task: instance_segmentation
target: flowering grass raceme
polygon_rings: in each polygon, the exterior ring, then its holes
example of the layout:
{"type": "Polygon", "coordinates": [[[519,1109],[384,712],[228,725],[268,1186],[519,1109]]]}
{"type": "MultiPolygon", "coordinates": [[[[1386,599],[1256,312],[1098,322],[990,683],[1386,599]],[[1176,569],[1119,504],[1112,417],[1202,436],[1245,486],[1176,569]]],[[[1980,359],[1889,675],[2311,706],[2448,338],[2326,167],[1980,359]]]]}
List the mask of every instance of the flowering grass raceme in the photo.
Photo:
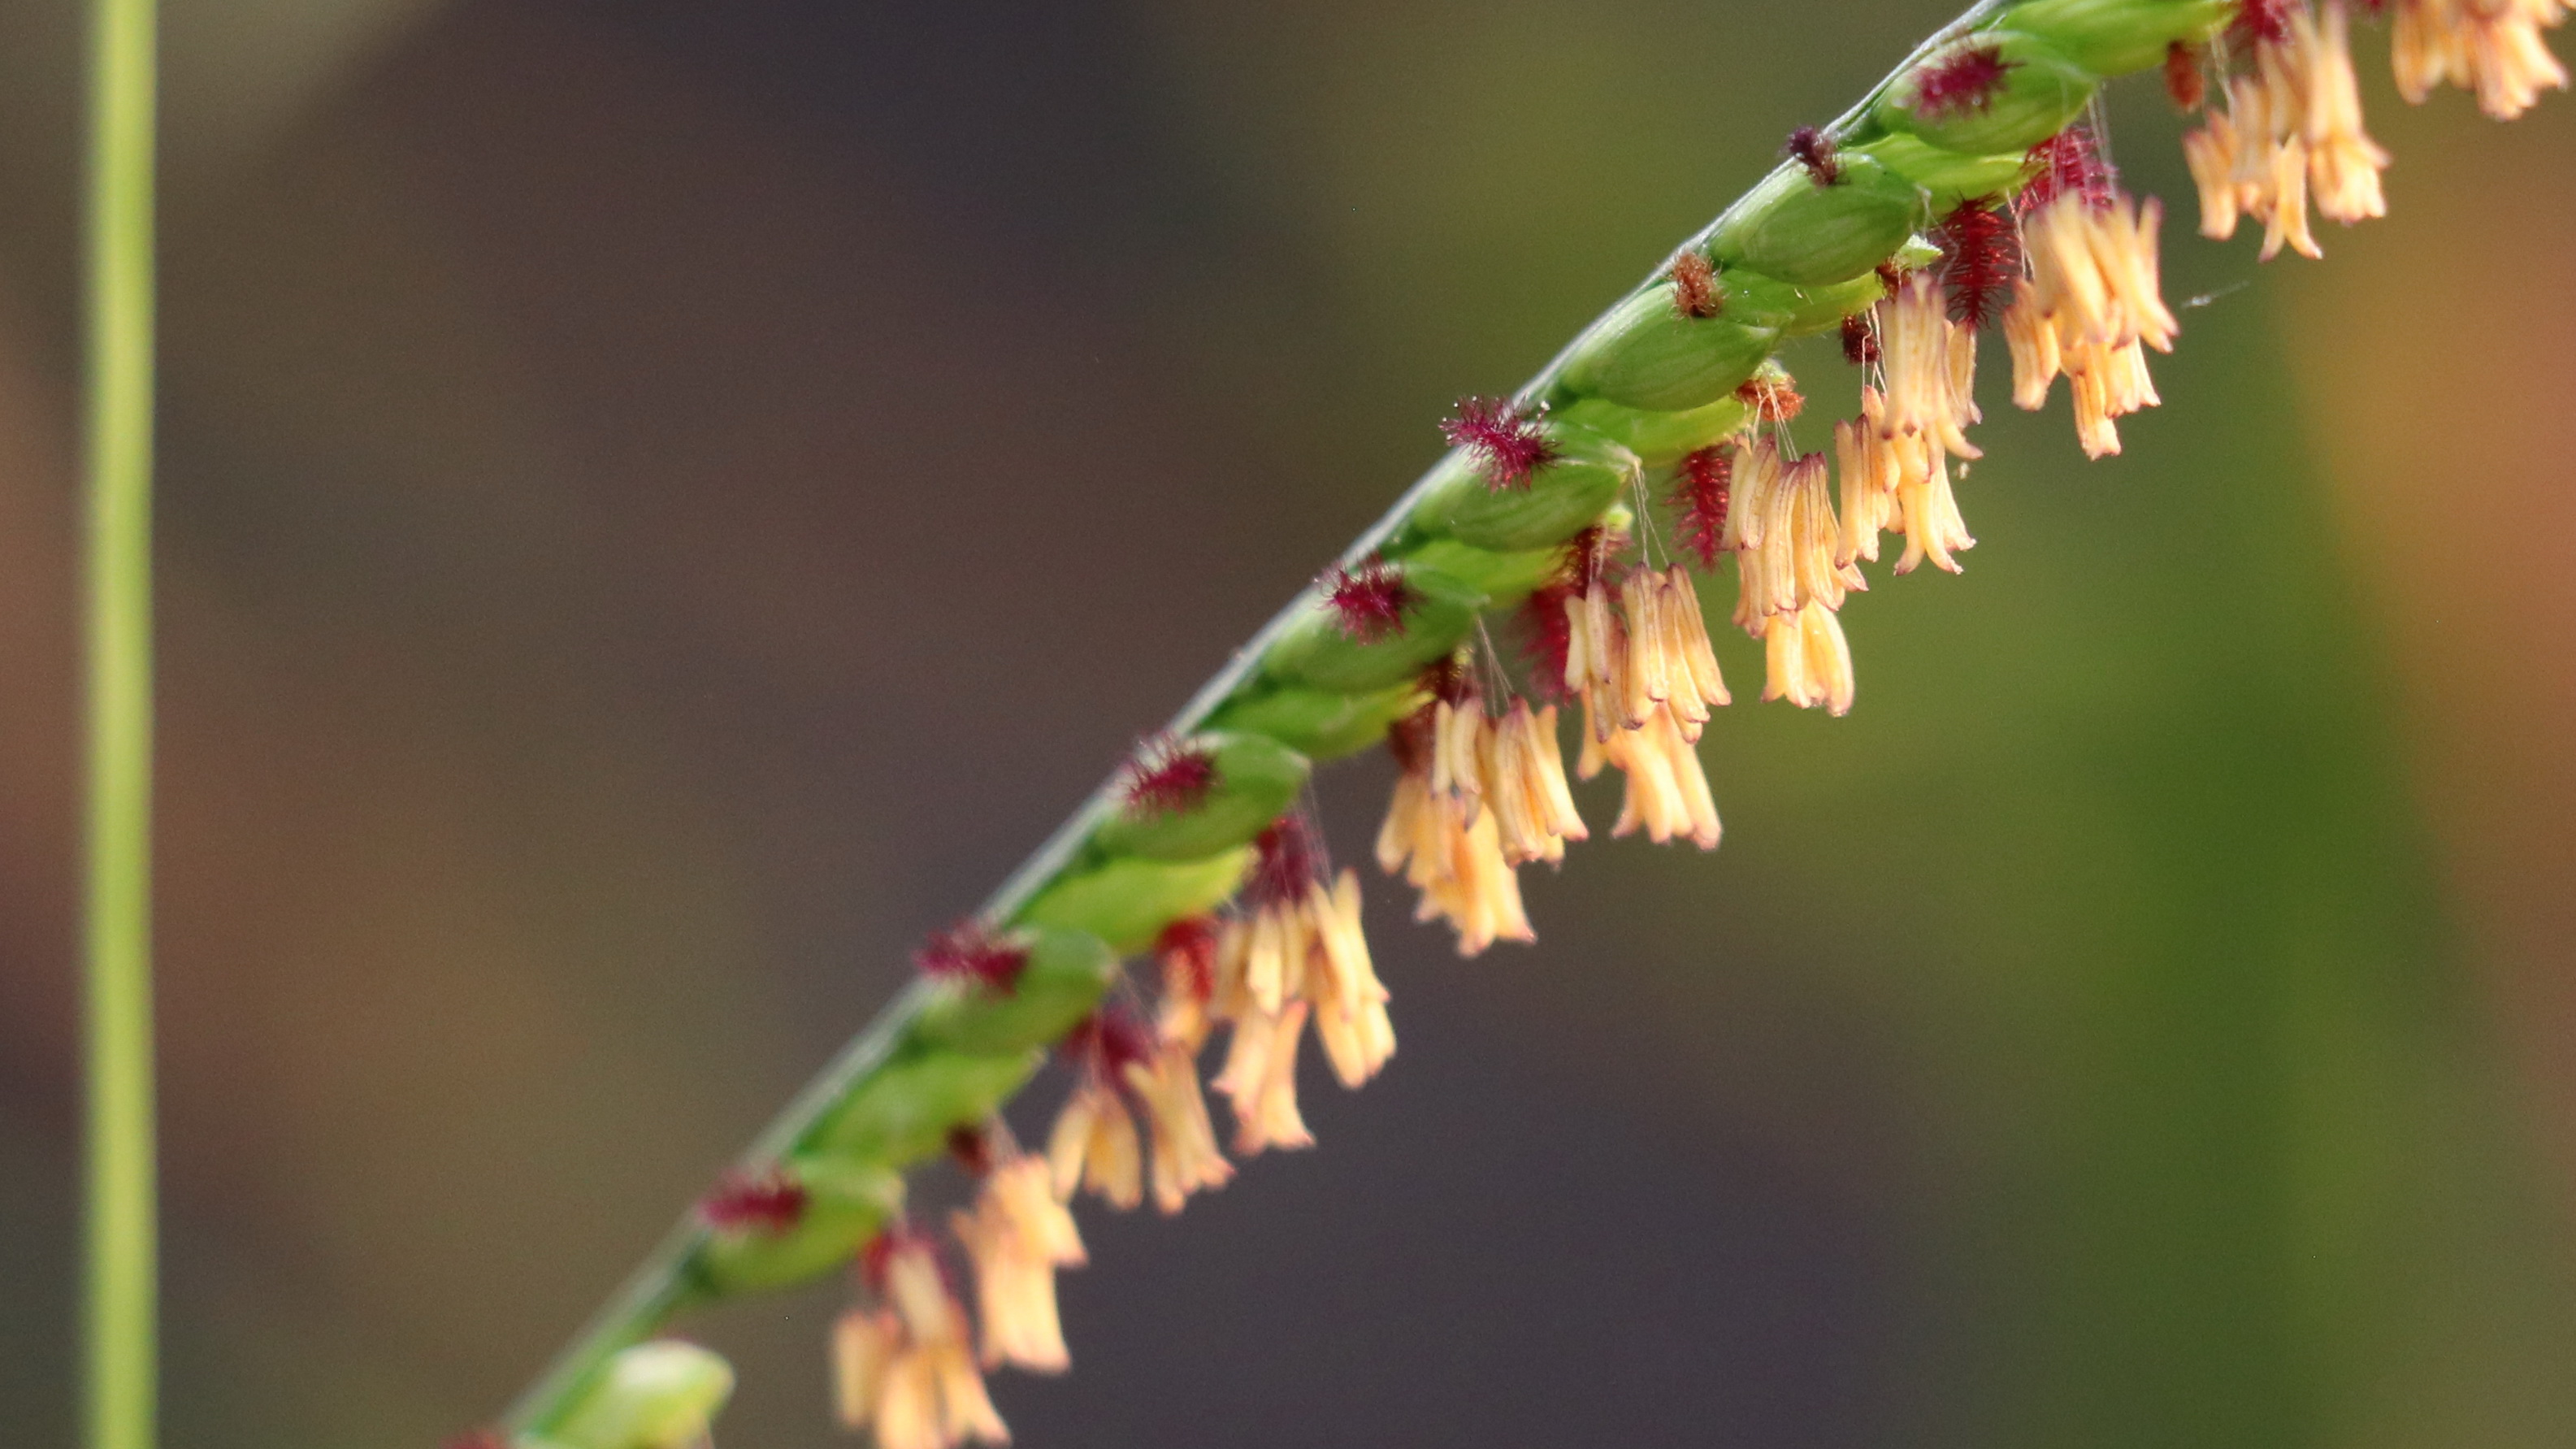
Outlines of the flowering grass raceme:
{"type": "Polygon", "coordinates": [[[733,1373],[703,1347],[654,1336],[691,1306],[849,1269],[855,1300],[830,1344],[839,1418],[893,1449],[1005,1440],[982,1375],[1000,1367],[1060,1373],[1073,1361],[1055,1311],[1054,1273],[1085,1261],[1073,1200],[1172,1213],[1235,1176],[1206,1096],[1224,1097],[1234,1159],[1314,1143],[1296,1102],[1296,1061],[1309,1034],[1345,1088],[1369,1081],[1397,1047],[1389,1005],[1360,928],[1361,871],[1335,862],[1303,798],[1312,765],[1384,743],[1400,768],[1374,861],[1454,931],[1462,955],[1532,935],[1515,872],[1591,835],[1569,789],[1561,725],[1575,731],[1575,775],[1620,771],[1625,793],[1610,833],[1717,846],[1720,819],[1694,744],[1732,695],[1710,647],[1700,583],[1733,562],[1733,624],[1765,645],[1763,697],[1844,714],[1857,690],[1840,612],[1876,563],[1957,571],[1973,543],[1954,486],[1973,458],[1979,332],[2002,332],[2016,405],[2037,409],[2063,374],[2085,453],[2119,452],[2118,418],[2158,402],[2146,353],[2172,349],[2180,329],[2159,292],[2160,201],[2128,195],[2109,161],[2096,96],[2108,77],[2156,70],[2177,107],[2204,113],[2185,143],[2207,237],[2259,223],[2263,255],[2318,252],[2309,209],[2343,224],[2382,214],[2384,153],[2363,129],[2350,47],[2357,17],[2387,24],[2399,89],[2412,102],[2447,81],[2505,120],[2568,80],[2540,37],[2566,17],[2563,0],[2032,0],[1980,5],[1938,33],[1851,113],[1788,138],[1783,163],[1510,398],[1466,398],[1440,427],[1451,451],[1099,791],[974,917],[927,939],[917,980],[780,1117],[503,1423],[466,1441],[512,1449],[683,1449],[706,1438],[733,1373]],[[1801,454],[1784,425],[1804,400],[1773,356],[1785,339],[1829,332],[1863,376],[1858,416],[1834,424],[1832,454],[1801,454]],[[976,1186],[945,1226],[906,1210],[905,1170],[947,1156],[976,1186]],[[1054,1058],[1067,1084],[1047,1140],[1025,1150],[998,1114],[1054,1058]],[[1200,1059],[1222,1029],[1221,1066],[1203,1088],[1200,1059]]]}

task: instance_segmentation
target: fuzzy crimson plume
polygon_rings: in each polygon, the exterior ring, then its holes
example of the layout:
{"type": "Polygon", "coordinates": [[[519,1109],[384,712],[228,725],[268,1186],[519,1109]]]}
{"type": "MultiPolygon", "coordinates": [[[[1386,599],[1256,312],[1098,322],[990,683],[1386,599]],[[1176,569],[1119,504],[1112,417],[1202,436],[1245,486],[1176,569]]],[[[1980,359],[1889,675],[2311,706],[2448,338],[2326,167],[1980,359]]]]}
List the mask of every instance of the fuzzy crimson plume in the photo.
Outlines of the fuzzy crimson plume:
{"type": "Polygon", "coordinates": [[[1337,567],[1323,581],[1327,603],[1341,632],[1355,643],[1372,644],[1403,634],[1405,612],[1420,600],[1420,596],[1397,569],[1379,559],[1364,562],[1357,571],[1337,567]]]}
{"type": "Polygon", "coordinates": [[[732,1169],[723,1175],[698,1206],[705,1223],[720,1231],[758,1233],[775,1236],[794,1228],[806,1212],[810,1199],[807,1189],[782,1167],[773,1167],[756,1175],[732,1169]]]}
{"type": "Polygon", "coordinates": [[[1124,806],[1131,815],[1147,818],[1184,814],[1198,809],[1214,785],[1217,773],[1214,751],[1203,744],[1186,744],[1166,734],[1145,741],[1129,766],[1124,787],[1124,806]]]}
{"type": "Polygon", "coordinates": [[[1926,120],[1941,121],[1989,111],[2010,70],[2019,63],[2003,59],[2000,45],[1989,43],[1961,48],[1920,73],[1915,84],[1913,110],[1926,120]]]}
{"type": "Polygon", "coordinates": [[[1220,929],[1214,919],[1203,915],[1184,918],[1166,927],[1157,937],[1153,953],[1164,966],[1167,987],[1176,987],[1202,1002],[1213,995],[1220,929]]]}
{"type": "MultiPolygon", "coordinates": [[[[1427,776],[1431,773],[1436,745],[1436,707],[1427,703],[1392,723],[1386,741],[1390,756],[1401,773],[1427,776]]],[[[1524,603],[1524,609],[1534,607],[1538,592],[1524,603]]]]}
{"type": "Polygon", "coordinates": [[[1794,380],[1784,375],[1763,375],[1747,381],[1737,389],[1735,396],[1746,405],[1757,422],[1784,423],[1794,418],[1802,411],[1805,400],[1795,387],[1794,380]]]}
{"type": "Polygon", "coordinates": [[[2021,276],[2022,258],[2017,229],[2000,198],[1986,197],[1963,202],[1940,222],[1932,239],[1943,253],[1938,278],[1947,291],[1949,318],[1972,328],[1983,328],[1998,320],[2011,299],[2014,283],[2021,276]]]}
{"type": "Polygon", "coordinates": [[[1722,314],[1724,297],[1716,285],[1716,270],[1708,258],[1695,251],[1688,251],[1675,261],[1668,274],[1673,283],[1675,306],[1684,317],[1709,320],[1722,314]]]}
{"type": "Polygon", "coordinates": [[[1559,453],[1536,416],[1506,399],[1470,397],[1461,399],[1450,418],[1440,425],[1444,438],[1454,446],[1466,447],[1477,457],[1486,474],[1489,489],[1526,488],[1537,471],[1556,460],[1559,453]]]}
{"type": "Polygon", "coordinates": [[[1303,901],[1310,884],[1324,875],[1325,857],[1321,836],[1303,813],[1294,812],[1280,817],[1254,840],[1256,858],[1242,889],[1243,900],[1254,909],[1303,901]]]}
{"type": "Polygon", "coordinates": [[[2178,39],[2168,45],[2162,71],[2162,78],[2169,97],[2177,110],[2188,113],[2202,106],[2206,98],[2206,82],[2201,66],[2201,51],[2178,39]]]}
{"type": "Polygon", "coordinates": [[[1781,154],[1798,162],[1817,187],[1826,188],[1841,182],[1842,174],[1835,141],[1815,126],[1803,126],[1792,131],[1781,154]]]}
{"type": "Polygon", "coordinates": [[[2297,0],[2239,0],[2238,9],[2228,28],[2227,34],[2231,44],[2249,49],[2258,43],[2287,44],[2290,37],[2291,21],[2298,8],[2297,0]]]}
{"type": "Polygon", "coordinates": [[[1714,571],[1722,550],[1723,530],[1731,492],[1732,458],[1722,446],[1706,446],[1686,456],[1678,467],[1669,501],[1674,517],[1674,538],[1676,549],[1697,556],[1702,571],[1714,571]]]}
{"type": "Polygon", "coordinates": [[[1857,367],[1865,367],[1880,361],[1880,344],[1865,313],[1847,316],[1842,320],[1840,333],[1842,349],[1847,362],[1857,367]]]}
{"type": "Polygon", "coordinates": [[[1155,1053],[1154,1036],[1150,1028],[1127,1008],[1114,1002],[1100,1006],[1069,1030],[1057,1049],[1068,1062],[1096,1074],[1102,1081],[1124,1088],[1126,1066],[1150,1063],[1155,1053]]]}
{"type": "Polygon", "coordinates": [[[915,965],[925,975],[935,979],[972,981],[998,993],[1009,994],[1028,963],[1028,951],[995,939],[981,924],[969,919],[931,937],[915,952],[915,965]]]}
{"type": "Polygon", "coordinates": [[[948,1130],[945,1145],[950,1155],[969,1176],[979,1179],[989,1175],[994,1163],[995,1147],[990,1135],[982,1125],[967,1125],[961,1124],[948,1130]]]}
{"type": "Polygon", "coordinates": [[[2100,155],[2095,141],[2086,127],[2073,126],[2029,149],[2024,166],[2032,177],[2014,203],[2024,215],[2066,194],[2079,195],[2095,206],[2108,206],[2115,196],[2116,172],[2100,155]]]}
{"type": "Polygon", "coordinates": [[[1528,668],[1530,692],[1543,704],[1565,704],[1573,698],[1565,683],[1566,665],[1572,642],[1572,621],[1565,609],[1568,601],[1578,596],[1578,590],[1570,584],[1559,580],[1542,586],[1526,598],[1519,609],[1521,654],[1528,668]]]}

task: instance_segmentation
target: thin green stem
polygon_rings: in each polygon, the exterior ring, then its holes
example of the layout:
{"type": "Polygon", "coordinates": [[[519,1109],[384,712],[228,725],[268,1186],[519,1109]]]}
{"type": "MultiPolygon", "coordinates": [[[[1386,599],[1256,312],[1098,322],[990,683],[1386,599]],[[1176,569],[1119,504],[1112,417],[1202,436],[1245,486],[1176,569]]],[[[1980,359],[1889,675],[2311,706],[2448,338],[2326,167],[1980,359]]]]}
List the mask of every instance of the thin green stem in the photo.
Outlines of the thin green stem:
{"type": "Polygon", "coordinates": [[[150,913],[152,691],[150,486],[153,426],[153,195],[156,53],[154,0],[92,0],[88,223],[88,367],[86,559],[86,891],[84,925],[87,1008],[86,1429],[90,1449],[149,1449],[157,1435],[157,1242],[150,913]]]}

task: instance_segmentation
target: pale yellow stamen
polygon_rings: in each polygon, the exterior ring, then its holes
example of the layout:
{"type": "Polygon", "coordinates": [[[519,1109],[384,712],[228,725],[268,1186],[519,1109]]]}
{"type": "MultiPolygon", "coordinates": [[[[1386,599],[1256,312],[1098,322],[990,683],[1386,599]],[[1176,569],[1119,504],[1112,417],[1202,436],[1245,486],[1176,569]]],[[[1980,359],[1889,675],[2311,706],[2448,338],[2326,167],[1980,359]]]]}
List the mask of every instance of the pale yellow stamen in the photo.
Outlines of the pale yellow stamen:
{"type": "Polygon", "coordinates": [[[1642,728],[1617,732],[1602,748],[1606,760],[1622,769],[1625,782],[1621,813],[1611,833],[1622,837],[1642,828],[1651,840],[1660,844],[1679,836],[1708,850],[1718,845],[1722,829],[1695,748],[1684,738],[1668,710],[1658,710],[1642,728]]]}
{"type": "Polygon", "coordinates": [[[1054,1192],[1060,1201],[1069,1200],[1078,1188],[1086,1187],[1120,1210],[1133,1209],[1142,1199],[1142,1159],[1138,1132],[1131,1114],[1113,1089],[1098,1080],[1085,1080],[1067,1101],[1050,1132],[1047,1152],[1054,1192]]]}
{"type": "Polygon", "coordinates": [[[1192,1054],[1175,1046],[1164,1046],[1150,1063],[1130,1063],[1126,1069],[1127,1080],[1145,1106],[1153,1147],[1150,1178],[1157,1208],[1166,1215],[1178,1212],[1191,1192],[1222,1187],[1234,1173],[1218,1150],[1192,1054]]]}
{"type": "Polygon", "coordinates": [[[1766,635],[1766,699],[1784,699],[1801,707],[1825,706],[1834,716],[1846,715],[1854,703],[1855,685],[1847,642],[1835,613],[1813,603],[1795,615],[1775,616],[1766,635]]]}

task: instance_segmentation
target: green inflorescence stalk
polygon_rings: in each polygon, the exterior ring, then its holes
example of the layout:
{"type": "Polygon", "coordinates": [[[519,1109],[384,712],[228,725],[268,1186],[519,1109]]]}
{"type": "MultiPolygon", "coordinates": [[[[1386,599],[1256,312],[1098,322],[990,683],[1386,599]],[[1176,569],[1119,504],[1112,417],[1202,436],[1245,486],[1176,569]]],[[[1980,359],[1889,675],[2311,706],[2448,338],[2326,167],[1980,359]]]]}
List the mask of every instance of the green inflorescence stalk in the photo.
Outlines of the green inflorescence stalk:
{"type": "Polygon", "coordinates": [[[149,1449],[156,1437],[156,1192],[150,905],[152,686],[150,481],[153,443],[153,196],[156,50],[154,0],[93,0],[88,184],[86,627],[86,1052],[88,1077],[85,1325],[86,1429],[90,1449],[149,1449]]]}
{"type": "Polygon", "coordinates": [[[1036,931],[1033,965],[1016,998],[1000,1002],[925,978],[905,990],[787,1107],[740,1160],[748,1174],[789,1167],[826,1209],[776,1242],[715,1229],[693,1212],[508,1414],[504,1428],[523,1449],[659,1449],[593,1433],[587,1425],[620,1422],[618,1356],[693,1303],[820,1274],[846,1258],[900,1201],[899,1169],[940,1151],[950,1128],[980,1123],[1015,1093],[1115,975],[1116,953],[1142,950],[1164,926],[1222,903],[1243,880],[1251,834],[1293,800],[1309,762],[1365,749],[1417,703],[1416,674],[1470,636],[1484,612],[1515,605],[1541,583],[1562,541],[1623,506],[1645,474],[1741,430],[1748,408],[1736,398],[1785,338],[1833,330],[1883,296],[1876,271],[1963,199],[2013,193],[2024,183],[2027,150],[2076,120],[2108,77],[2155,66],[2173,43],[2206,42],[2233,13],[2233,0],[1984,0],[1937,32],[1857,106],[1821,131],[1837,159],[1832,185],[1790,161],[1691,239],[1518,392],[1514,403],[1543,419],[1555,456],[1523,489],[1492,491],[1466,449],[1445,456],[1341,556],[1344,570],[1379,563],[1402,574],[1414,603],[1394,637],[1362,643],[1336,629],[1321,586],[1310,587],[1266,626],[1171,720],[1170,735],[1208,743],[1230,832],[1141,830],[1122,811],[1124,778],[1108,781],[981,907],[985,927],[1036,931]],[[1904,84],[1974,31],[2011,63],[2011,82],[1971,115],[1917,115],[1904,84]],[[1676,306],[1672,266],[1695,254],[1726,301],[1714,319],[1676,306]]]}

